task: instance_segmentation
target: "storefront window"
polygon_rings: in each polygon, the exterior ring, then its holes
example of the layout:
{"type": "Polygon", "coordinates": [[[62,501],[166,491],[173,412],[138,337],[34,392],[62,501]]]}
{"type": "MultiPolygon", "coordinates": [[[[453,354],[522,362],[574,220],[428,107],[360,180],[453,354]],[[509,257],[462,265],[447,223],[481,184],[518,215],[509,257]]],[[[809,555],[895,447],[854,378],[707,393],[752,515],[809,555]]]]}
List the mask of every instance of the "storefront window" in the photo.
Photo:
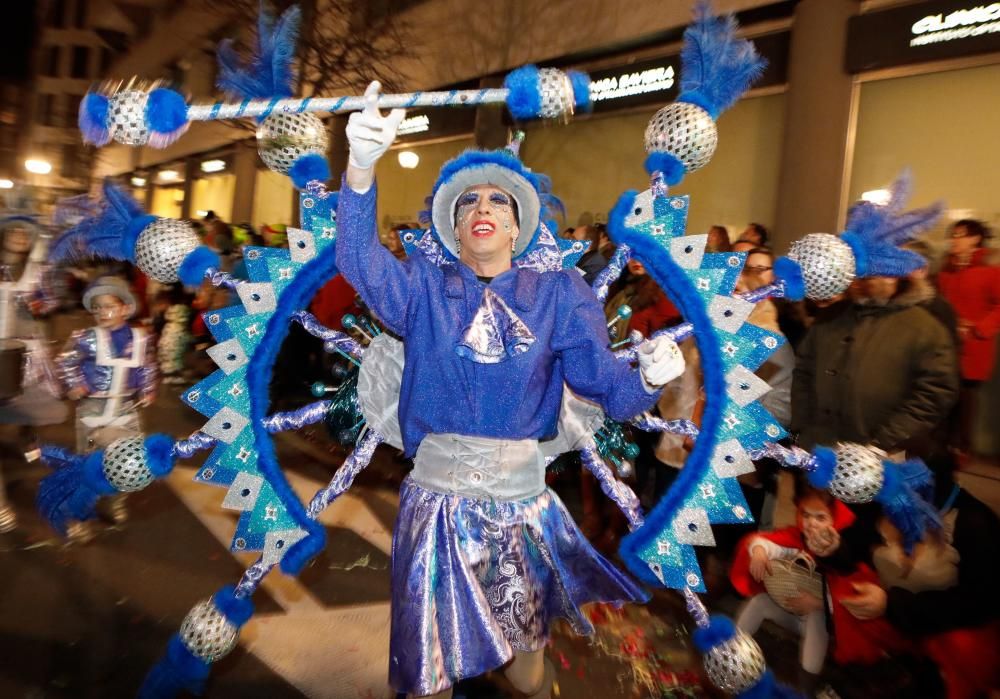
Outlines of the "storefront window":
{"type": "Polygon", "coordinates": [[[284,225],[297,227],[298,222],[293,220],[293,203],[295,195],[295,191],[288,177],[265,169],[257,170],[251,224],[259,231],[265,225],[284,225]]]}
{"type": "Polygon", "coordinates": [[[209,177],[203,177],[194,181],[192,188],[192,200],[190,210],[191,218],[203,218],[208,211],[214,211],[219,218],[226,222],[231,222],[232,207],[236,183],[236,177],[232,174],[221,174],[209,177]]]}

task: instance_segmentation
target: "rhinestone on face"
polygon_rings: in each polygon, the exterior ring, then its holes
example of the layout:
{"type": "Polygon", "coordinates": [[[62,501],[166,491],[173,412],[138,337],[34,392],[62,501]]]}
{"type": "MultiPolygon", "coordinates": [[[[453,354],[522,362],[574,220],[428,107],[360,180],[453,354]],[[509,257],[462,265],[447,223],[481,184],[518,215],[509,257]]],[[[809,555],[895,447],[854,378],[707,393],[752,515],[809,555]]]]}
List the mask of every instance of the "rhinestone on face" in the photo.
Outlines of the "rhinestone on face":
{"type": "Polygon", "coordinates": [[[105,478],[117,490],[121,492],[132,492],[141,490],[150,484],[155,478],[146,463],[146,454],[142,437],[132,437],[116,440],[107,447],[102,460],[102,467],[105,478]]]}
{"type": "Polygon", "coordinates": [[[324,124],[316,115],[307,113],[299,114],[276,113],[266,118],[259,126],[256,134],[259,155],[269,169],[285,175],[297,159],[304,155],[311,154],[325,155],[328,146],[329,138],[324,124]]]}
{"type": "Polygon", "coordinates": [[[685,102],[674,102],[658,110],[648,124],[645,133],[645,148],[647,152],[662,152],[671,153],[683,163],[689,173],[707,165],[714,153],[718,140],[718,132],[714,121],[709,113],[699,106],[685,102]]]}
{"type": "Polygon", "coordinates": [[[149,225],[140,233],[135,245],[135,264],[147,275],[164,284],[171,284],[178,281],[178,271],[184,259],[201,244],[196,232],[189,224],[178,220],[161,218],[149,225]]]}
{"type": "Polygon", "coordinates": [[[836,453],[836,465],[833,478],[827,488],[837,499],[850,504],[858,504],[871,502],[881,489],[884,482],[884,468],[879,456],[861,445],[844,443],[837,446],[836,453]]]}
{"type": "Polygon", "coordinates": [[[734,637],[709,650],[703,657],[703,662],[706,673],[715,686],[729,694],[740,694],[759,682],[765,670],[765,663],[762,651],[754,640],[738,628],[734,637]]]}
{"type": "Polygon", "coordinates": [[[788,258],[798,263],[801,269],[807,298],[818,300],[823,300],[831,298],[845,291],[854,279],[856,271],[855,259],[851,248],[837,236],[823,233],[812,233],[793,243],[788,254],[788,258]]]}
{"type": "Polygon", "coordinates": [[[236,645],[239,633],[238,628],[227,620],[215,607],[211,600],[203,600],[194,606],[183,621],[179,635],[185,647],[195,656],[207,662],[215,662],[228,654],[236,645]]]}
{"type": "Polygon", "coordinates": [[[110,96],[108,106],[108,125],[111,137],[117,142],[129,146],[139,146],[144,145],[148,142],[150,134],[145,121],[145,115],[148,93],[140,90],[127,90],[110,96]]]}

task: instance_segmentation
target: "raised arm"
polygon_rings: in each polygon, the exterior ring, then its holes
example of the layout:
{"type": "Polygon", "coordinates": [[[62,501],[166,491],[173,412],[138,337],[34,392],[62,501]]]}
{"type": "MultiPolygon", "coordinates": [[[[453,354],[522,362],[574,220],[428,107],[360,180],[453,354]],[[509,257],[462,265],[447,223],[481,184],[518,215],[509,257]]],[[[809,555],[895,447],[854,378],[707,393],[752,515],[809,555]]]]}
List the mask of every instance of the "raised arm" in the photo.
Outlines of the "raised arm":
{"type": "Polygon", "coordinates": [[[350,148],[348,164],[338,201],[338,237],[336,245],[337,267],[366,303],[393,332],[405,336],[406,317],[413,271],[410,266],[399,261],[380,243],[377,232],[376,189],[374,185],[374,165],[392,143],[403,114],[402,110],[394,110],[384,117],[378,111],[379,82],[372,82],[364,94],[368,104],[365,110],[351,115],[346,132],[350,148]]]}

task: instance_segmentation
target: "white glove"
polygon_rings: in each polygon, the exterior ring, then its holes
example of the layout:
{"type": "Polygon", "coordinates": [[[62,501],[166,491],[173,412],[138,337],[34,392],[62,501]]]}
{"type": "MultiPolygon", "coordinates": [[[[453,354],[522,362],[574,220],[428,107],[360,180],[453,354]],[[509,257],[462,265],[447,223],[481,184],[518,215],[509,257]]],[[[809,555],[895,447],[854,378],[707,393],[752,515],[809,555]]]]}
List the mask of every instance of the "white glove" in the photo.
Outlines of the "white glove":
{"type": "Polygon", "coordinates": [[[380,90],[380,83],[374,80],[367,88],[364,95],[366,103],[364,110],[350,114],[346,134],[349,145],[349,161],[351,165],[364,170],[370,169],[387,150],[396,138],[397,129],[406,112],[401,109],[394,109],[386,116],[382,116],[377,106],[380,90]]]}
{"type": "Polygon", "coordinates": [[[685,360],[676,343],[664,335],[645,342],[638,347],[638,361],[642,377],[647,391],[654,392],[683,373],[685,369],[685,360]]]}

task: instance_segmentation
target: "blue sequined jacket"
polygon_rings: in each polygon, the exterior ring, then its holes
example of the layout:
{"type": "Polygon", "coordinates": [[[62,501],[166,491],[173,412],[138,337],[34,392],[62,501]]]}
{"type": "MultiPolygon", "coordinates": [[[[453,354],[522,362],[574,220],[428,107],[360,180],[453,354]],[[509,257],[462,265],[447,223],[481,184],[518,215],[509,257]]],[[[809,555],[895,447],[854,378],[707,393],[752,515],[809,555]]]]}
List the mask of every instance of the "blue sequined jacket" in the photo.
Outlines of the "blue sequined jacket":
{"type": "Polygon", "coordinates": [[[486,287],[466,265],[459,263],[434,264],[419,254],[401,262],[379,243],[376,228],[376,187],[361,195],[343,185],[339,194],[336,252],[338,269],[391,331],[405,340],[405,362],[399,405],[399,417],[406,454],[413,455],[426,434],[451,433],[506,439],[543,439],[555,434],[564,381],[578,394],[597,403],[614,419],[626,420],[650,408],[658,397],[645,390],[639,372],[613,357],[608,345],[602,308],[577,271],[540,273],[515,267],[494,278],[488,285],[528,327],[536,339],[528,350],[496,363],[479,363],[460,357],[455,350],[482,300],[486,287]]]}
{"type": "MultiPolygon", "coordinates": [[[[94,327],[73,332],[64,350],[56,359],[60,379],[65,390],[81,387],[86,388],[89,396],[100,397],[110,389],[113,369],[109,366],[98,366],[96,362],[97,348],[97,335],[94,327]]],[[[155,356],[155,338],[147,335],[145,352],[139,367],[126,369],[129,373],[123,390],[137,399],[151,398],[155,395],[158,379],[158,369],[155,356]]],[[[133,351],[132,329],[127,325],[110,332],[110,336],[114,357],[130,357],[133,351]]]]}

